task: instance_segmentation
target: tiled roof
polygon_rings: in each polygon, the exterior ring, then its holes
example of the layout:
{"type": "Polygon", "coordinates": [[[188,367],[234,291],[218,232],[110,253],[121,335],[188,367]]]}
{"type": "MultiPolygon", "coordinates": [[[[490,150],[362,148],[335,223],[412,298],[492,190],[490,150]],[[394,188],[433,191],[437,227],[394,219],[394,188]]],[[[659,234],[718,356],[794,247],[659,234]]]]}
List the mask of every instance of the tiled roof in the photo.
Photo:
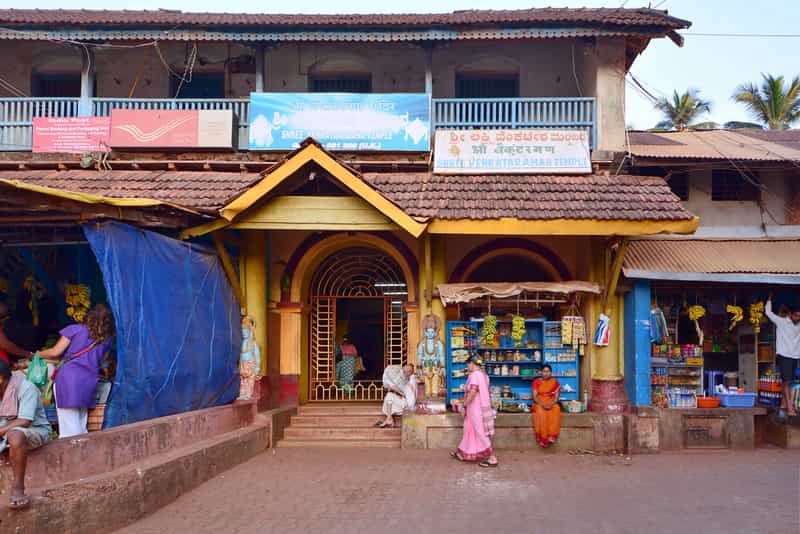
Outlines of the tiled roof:
{"type": "Polygon", "coordinates": [[[214,213],[234,194],[241,191],[260,177],[257,173],[194,172],[188,171],[138,171],[116,170],[109,171],[79,170],[56,171],[52,170],[28,170],[24,171],[0,171],[0,178],[19,181],[39,186],[112,198],[144,198],[166,202],[208,213],[214,213]]]}
{"type": "Polygon", "coordinates": [[[660,132],[629,132],[630,151],[633,156],[644,158],[726,160],[736,160],[794,162],[800,162],[800,130],[777,131],[757,130],[710,130],[708,131],[660,132]]]}
{"type": "Polygon", "coordinates": [[[15,9],[0,10],[0,23],[7,24],[51,25],[178,25],[201,26],[241,26],[359,27],[469,25],[514,24],[563,24],[654,27],[672,30],[689,28],[690,22],[667,15],[667,11],[651,9],[579,8],[536,8],[520,10],[466,10],[449,13],[421,14],[353,14],[331,15],[327,14],[195,13],[172,10],[135,11],[121,10],[87,10],[67,9],[61,10],[15,9]]]}
{"type": "Polygon", "coordinates": [[[362,176],[365,180],[413,217],[448,219],[494,219],[508,217],[532,220],[573,219],[612,220],[690,220],[694,216],[682,207],[680,200],[671,191],[663,179],[637,176],[609,176],[477,175],[448,176],[416,173],[370,173],[362,176]]]}
{"type": "Polygon", "coordinates": [[[800,274],[800,267],[797,260],[800,255],[800,239],[768,240],[649,239],[631,240],[624,259],[624,268],[627,275],[635,275],[639,272],[726,274],[756,273],[776,275],[787,274],[800,274]]]}

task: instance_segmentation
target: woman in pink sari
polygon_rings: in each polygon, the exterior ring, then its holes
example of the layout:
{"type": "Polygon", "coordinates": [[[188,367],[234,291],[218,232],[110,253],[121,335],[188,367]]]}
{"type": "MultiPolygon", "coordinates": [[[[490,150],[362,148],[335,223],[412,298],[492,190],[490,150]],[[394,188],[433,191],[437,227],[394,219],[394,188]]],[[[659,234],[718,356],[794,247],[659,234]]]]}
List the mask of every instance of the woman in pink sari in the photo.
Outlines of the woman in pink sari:
{"type": "Polygon", "coordinates": [[[481,367],[483,362],[478,356],[472,356],[467,361],[469,373],[463,405],[462,413],[464,417],[463,436],[457,451],[451,453],[451,457],[462,461],[479,462],[480,467],[496,467],[498,463],[490,440],[494,433],[494,411],[491,406],[489,390],[489,378],[481,367]]]}

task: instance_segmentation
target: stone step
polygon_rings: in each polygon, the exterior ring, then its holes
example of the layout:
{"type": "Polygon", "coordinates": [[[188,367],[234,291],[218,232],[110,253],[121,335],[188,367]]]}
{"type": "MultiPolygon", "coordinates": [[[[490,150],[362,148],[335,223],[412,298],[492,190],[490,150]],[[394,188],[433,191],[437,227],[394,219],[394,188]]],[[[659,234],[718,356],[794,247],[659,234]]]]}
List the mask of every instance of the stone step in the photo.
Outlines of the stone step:
{"type": "Polygon", "coordinates": [[[381,413],[381,404],[369,403],[349,403],[345,404],[333,403],[327,404],[323,402],[318,404],[312,404],[302,405],[298,407],[298,415],[367,415],[380,417],[381,413]]]}
{"type": "Polygon", "coordinates": [[[292,416],[290,423],[292,427],[355,427],[359,428],[368,427],[372,427],[379,420],[383,418],[381,414],[375,415],[304,415],[292,416]]]}
{"type": "Polygon", "coordinates": [[[277,442],[275,446],[279,448],[296,447],[300,447],[313,448],[317,447],[334,448],[338,447],[345,448],[401,448],[401,441],[397,439],[391,439],[387,440],[381,439],[359,440],[311,440],[285,439],[277,442]]]}
{"type": "Polygon", "coordinates": [[[399,442],[401,437],[401,428],[392,428],[386,429],[367,427],[302,427],[288,426],[284,432],[284,437],[288,439],[322,439],[329,440],[333,439],[350,440],[395,439],[399,442]]]}

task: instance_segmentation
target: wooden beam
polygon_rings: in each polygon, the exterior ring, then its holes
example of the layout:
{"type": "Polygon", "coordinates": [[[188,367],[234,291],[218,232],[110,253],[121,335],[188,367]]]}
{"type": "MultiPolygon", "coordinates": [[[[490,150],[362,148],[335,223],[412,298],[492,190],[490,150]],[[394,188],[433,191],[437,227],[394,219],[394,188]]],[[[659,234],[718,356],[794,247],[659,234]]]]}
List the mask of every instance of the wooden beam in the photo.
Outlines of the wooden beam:
{"type": "Polygon", "coordinates": [[[452,220],[435,219],[429,222],[427,231],[432,234],[471,235],[561,235],[584,236],[627,236],[652,235],[664,233],[683,234],[693,234],[699,223],[699,217],[685,220],[646,220],[642,221],[626,220],[557,219],[545,220],[527,220],[512,218],[489,219],[481,220],[464,219],[452,220]]]}
{"type": "Polygon", "coordinates": [[[609,304],[611,298],[616,292],[617,287],[622,268],[625,255],[629,241],[627,238],[620,242],[609,276],[606,282],[606,286],[603,297],[603,313],[609,317],[611,312],[609,304]]]}
{"type": "Polygon", "coordinates": [[[225,272],[233,289],[236,298],[243,313],[246,314],[246,303],[242,289],[233,266],[232,261],[217,231],[215,232],[211,236],[225,272]]]}
{"type": "Polygon", "coordinates": [[[183,240],[195,237],[199,237],[207,234],[213,232],[227,228],[230,224],[230,222],[224,219],[215,219],[215,220],[185,229],[179,233],[179,239],[183,240]]]}

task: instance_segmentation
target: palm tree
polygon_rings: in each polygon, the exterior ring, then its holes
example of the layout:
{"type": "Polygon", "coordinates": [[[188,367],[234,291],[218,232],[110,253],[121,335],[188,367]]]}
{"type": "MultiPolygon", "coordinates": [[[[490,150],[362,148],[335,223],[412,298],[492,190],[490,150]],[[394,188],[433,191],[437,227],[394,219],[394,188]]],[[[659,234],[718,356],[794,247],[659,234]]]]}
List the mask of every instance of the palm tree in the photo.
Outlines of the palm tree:
{"type": "Polygon", "coordinates": [[[767,125],[769,129],[783,130],[789,128],[792,123],[800,119],[800,76],[795,77],[787,87],[783,76],[774,76],[767,74],[762,74],[762,82],[760,87],[753,83],[744,84],[739,86],[733,95],[733,99],[737,102],[744,104],[752,116],[757,120],[767,125]]]}
{"type": "Polygon", "coordinates": [[[683,131],[690,127],[692,122],[704,113],[709,112],[711,108],[711,102],[699,98],[699,91],[690,89],[680,95],[675,90],[671,98],[663,97],[655,103],[655,107],[664,114],[665,120],[658,123],[657,127],[665,129],[674,129],[679,131],[683,131]]]}

